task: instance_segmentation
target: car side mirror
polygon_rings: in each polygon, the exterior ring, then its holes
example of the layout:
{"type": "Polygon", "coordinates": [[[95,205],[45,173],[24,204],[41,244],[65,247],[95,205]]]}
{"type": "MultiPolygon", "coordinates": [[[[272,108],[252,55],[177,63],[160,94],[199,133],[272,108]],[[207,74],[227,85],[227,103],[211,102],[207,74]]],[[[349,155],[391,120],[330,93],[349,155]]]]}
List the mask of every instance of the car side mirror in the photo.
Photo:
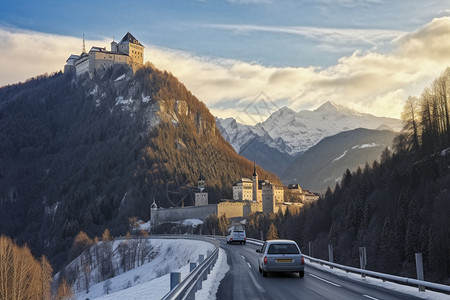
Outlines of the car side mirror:
{"type": "Polygon", "coordinates": [[[256,249],[257,254],[258,253],[261,253],[261,249],[256,249]]]}

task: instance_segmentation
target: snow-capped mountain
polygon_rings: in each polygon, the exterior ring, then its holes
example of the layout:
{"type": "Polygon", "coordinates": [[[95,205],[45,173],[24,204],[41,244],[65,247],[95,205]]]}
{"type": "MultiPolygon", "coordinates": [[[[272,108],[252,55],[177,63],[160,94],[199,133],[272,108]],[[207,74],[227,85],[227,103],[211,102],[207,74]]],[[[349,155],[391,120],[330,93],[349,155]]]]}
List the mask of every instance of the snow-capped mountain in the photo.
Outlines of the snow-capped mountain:
{"type": "Polygon", "coordinates": [[[305,110],[296,112],[286,107],[284,107],[275,112],[266,120],[253,126],[240,124],[231,118],[225,119],[216,118],[216,123],[224,138],[233,145],[234,149],[239,153],[242,152],[241,148],[256,136],[263,137],[267,145],[291,156],[295,156],[304,152],[324,138],[341,132],[358,128],[377,129],[389,129],[393,131],[399,131],[402,125],[401,120],[392,118],[378,117],[369,114],[361,113],[331,102],[327,102],[313,111],[305,110]]]}

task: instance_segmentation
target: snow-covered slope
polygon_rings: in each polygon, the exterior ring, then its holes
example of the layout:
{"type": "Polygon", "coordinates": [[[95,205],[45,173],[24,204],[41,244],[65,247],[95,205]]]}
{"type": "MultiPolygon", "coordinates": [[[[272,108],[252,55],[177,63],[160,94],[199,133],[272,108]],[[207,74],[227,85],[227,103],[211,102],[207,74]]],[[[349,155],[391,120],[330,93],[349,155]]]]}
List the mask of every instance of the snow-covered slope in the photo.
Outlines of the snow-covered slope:
{"type": "Polygon", "coordinates": [[[376,129],[380,128],[387,129],[394,131],[399,131],[402,125],[400,120],[391,118],[379,117],[368,114],[359,113],[344,106],[338,105],[331,102],[327,102],[313,111],[305,110],[296,112],[286,107],[284,107],[275,112],[265,121],[254,126],[244,125],[237,123],[233,118],[224,119],[216,119],[218,127],[225,139],[231,143],[237,152],[242,152],[240,148],[249,141],[256,135],[263,137],[267,145],[291,156],[295,156],[305,151],[316,144],[325,137],[331,136],[341,132],[359,128],[376,129]]]}
{"type": "MultiPolygon", "coordinates": [[[[132,240],[117,240],[113,242],[112,247],[113,252],[112,263],[115,276],[108,280],[100,281],[100,269],[102,262],[97,260],[96,252],[101,252],[101,241],[99,248],[91,247],[89,255],[83,254],[69,264],[65,271],[66,273],[75,275],[75,281],[73,285],[75,293],[76,299],[94,299],[109,294],[105,299],[121,299],[118,297],[114,297],[113,294],[124,290],[125,294],[130,295],[134,292],[142,296],[144,292],[151,299],[159,299],[162,297],[154,298],[150,297],[155,294],[164,296],[169,290],[170,279],[165,278],[164,287],[148,283],[154,280],[159,283],[158,278],[175,271],[181,271],[184,276],[188,275],[190,262],[197,262],[200,253],[206,257],[208,251],[213,251],[215,247],[211,244],[203,241],[179,239],[178,240],[162,239],[142,239],[132,240]],[[135,267],[128,271],[123,272],[122,268],[123,262],[123,258],[120,254],[124,242],[133,247],[145,244],[146,250],[142,252],[143,255],[142,260],[143,264],[136,262],[135,267]],[[84,272],[87,256],[91,261],[88,273],[84,272]],[[86,294],[86,282],[89,282],[89,292],[86,294]]],[[[55,277],[56,282],[60,273],[59,272],[55,277]]]]}

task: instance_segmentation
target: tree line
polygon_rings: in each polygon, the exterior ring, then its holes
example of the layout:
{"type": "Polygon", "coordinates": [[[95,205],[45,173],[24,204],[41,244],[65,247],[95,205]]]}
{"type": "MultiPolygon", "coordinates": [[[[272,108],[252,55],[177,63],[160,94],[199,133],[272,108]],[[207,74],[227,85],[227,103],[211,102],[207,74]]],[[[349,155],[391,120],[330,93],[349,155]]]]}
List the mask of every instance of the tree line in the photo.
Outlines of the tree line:
{"type": "Polygon", "coordinates": [[[8,237],[1,235],[0,238],[0,299],[17,300],[46,300],[53,299],[57,300],[70,298],[72,294],[70,286],[64,280],[58,287],[55,294],[52,289],[52,267],[47,259],[44,255],[39,259],[35,259],[26,245],[21,247],[17,245],[8,237]]]}
{"type": "Polygon", "coordinates": [[[426,280],[442,282],[448,284],[450,280],[450,148],[449,100],[450,90],[450,69],[446,69],[418,98],[409,97],[405,105],[402,115],[404,127],[401,133],[393,141],[393,152],[387,148],[381,153],[380,162],[367,163],[353,172],[347,171],[343,174],[342,181],[335,186],[334,190],[330,189],[315,203],[305,205],[299,214],[292,215],[290,212],[267,215],[255,214],[248,217],[248,236],[256,238],[274,236],[274,232],[281,238],[295,239],[304,252],[308,253],[308,244],[312,242],[314,256],[328,260],[327,244],[334,245],[335,262],[359,268],[359,247],[363,246],[367,247],[367,269],[409,277],[415,277],[415,253],[422,253],[426,280]],[[273,231],[272,223],[277,231],[273,231]]]}

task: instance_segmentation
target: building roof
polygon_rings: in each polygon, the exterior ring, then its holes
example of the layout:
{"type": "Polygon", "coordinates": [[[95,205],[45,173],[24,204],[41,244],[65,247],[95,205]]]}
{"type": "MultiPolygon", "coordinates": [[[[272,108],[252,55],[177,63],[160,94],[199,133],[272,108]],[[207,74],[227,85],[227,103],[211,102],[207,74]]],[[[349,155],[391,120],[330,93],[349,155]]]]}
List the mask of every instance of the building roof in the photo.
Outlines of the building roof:
{"type": "Polygon", "coordinates": [[[252,183],[252,180],[248,178],[241,178],[241,179],[234,183],[234,187],[235,186],[239,183],[243,183],[244,182],[248,183],[252,183]]]}
{"type": "Polygon", "coordinates": [[[127,33],[122,39],[119,43],[119,44],[126,43],[126,42],[131,43],[144,47],[130,32],[127,32],[127,33]]]}
{"type": "Polygon", "coordinates": [[[76,60],[80,58],[80,56],[78,55],[71,54],[67,60],[65,61],[68,62],[70,60],[76,60]]]}

